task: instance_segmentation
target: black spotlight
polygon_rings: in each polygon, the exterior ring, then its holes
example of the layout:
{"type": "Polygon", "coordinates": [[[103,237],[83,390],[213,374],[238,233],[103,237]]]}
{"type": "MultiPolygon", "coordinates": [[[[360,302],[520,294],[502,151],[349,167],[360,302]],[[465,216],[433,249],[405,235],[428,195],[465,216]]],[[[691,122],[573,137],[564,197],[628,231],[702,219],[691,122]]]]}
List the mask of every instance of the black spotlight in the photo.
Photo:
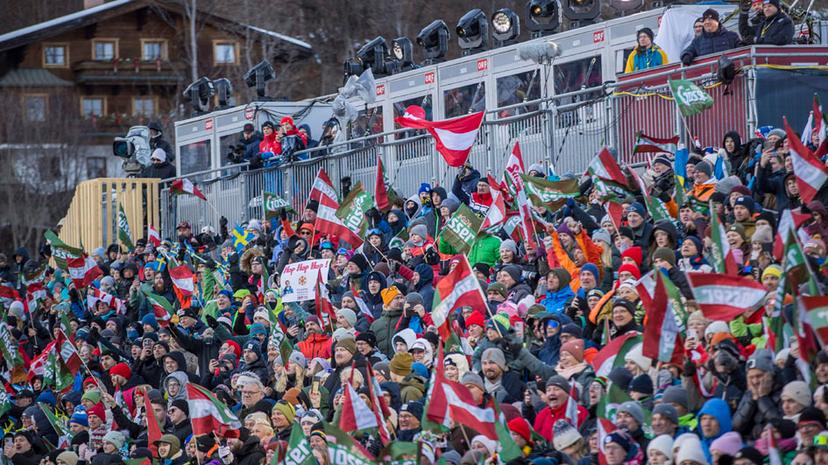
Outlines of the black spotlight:
{"type": "Polygon", "coordinates": [[[641,9],[644,5],[644,0],[610,0],[611,7],[624,15],[635,12],[637,10],[641,9]]]}
{"type": "Polygon", "coordinates": [[[424,48],[427,58],[425,61],[426,64],[431,64],[442,61],[447,53],[449,34],[449,29],[444,21],[439,19],[434,21],[420,31],[416,40],[417,44],[424,48]]]}
{"type": "Polygon", "coordinates": [[[195,115],[201,114],[206,112],[209,101],[215,93],[215,88],[212,81],[206,77],[202,77],[189,85],[183,92],[184,99],[192,105],[192,114],[195,115]]]}
{"type": "Polygon", "coordinates": [[[274,70],[271,64],[267,60],[263,60],[248,70],[243,77],[246,84],[249,88],[256,87],[257,101],[273,100],[266,96],[266,82],[273,79],[276,76],[274,70]]]}
{"type": "Polygon", "coordinates": [[[360,75],[363,70],[363,64],[354,58],[350,58],[344,62],[344,76],[346,80],[351,75],[360,75]]]}
{"type": "Polygon", "coordinates": [[[461,17],[456,27],[456,31],[458,38],[458,44],[463,51],[463,55],[467,55],[473,52],[482,50],[487,47],[489,34],[488,25],[488,20],[485,13],[480,9],[473,9],[461,17]]]}
{"type": "Polygon", "coordinates": [[[572,24],[572,28],[574,28],[590,24],[600,15],[600,2],[597,0],[562,0],[562,12],[565,17],[570,20],[572,24]]]}
{"type": "Polygon", "coordinates": [[[558,5],[556,0],[530,0],[527,5],[529,20],[527,23],[528,28],[533,31],[532,37],[538,37],[552,33],[558,28],[560,22],[558,5]]]}
{"type": "Polygon", "coordinates": [[[356,54],[356,60],[362,63],[364,69],[371,68],[375,76],[379,76],[387,74],[386,67],[386,58],[388,55],[388,51],[385,39],[381,36],[378,36],[361,47],[356,54]]]}
{"type": "Polygon", "coordinates": [[[413,43],[406,37],[401,37],[393,40],[391,48],[391,57],[393,58],[395,67],[395,72],[402,72],[417,68],[417,66],[414,62],[413,51],[413,43]]]}
{"type": "Polygon", "coordinates": [[[231,81],[227,78],[221,78],[214,81],[213,82],[218,98],[218,109],[229,107],[229,101],[232,96],[233,92],[233,87],[231,81]]]}
{"type": "Polygon", "coordinates": [[[499,46],[514,43],[520,34],[520,23],[518,15],[509,8],[501,8],[492,15],[491,21],[493,30],[492,34],[499,46]]]}

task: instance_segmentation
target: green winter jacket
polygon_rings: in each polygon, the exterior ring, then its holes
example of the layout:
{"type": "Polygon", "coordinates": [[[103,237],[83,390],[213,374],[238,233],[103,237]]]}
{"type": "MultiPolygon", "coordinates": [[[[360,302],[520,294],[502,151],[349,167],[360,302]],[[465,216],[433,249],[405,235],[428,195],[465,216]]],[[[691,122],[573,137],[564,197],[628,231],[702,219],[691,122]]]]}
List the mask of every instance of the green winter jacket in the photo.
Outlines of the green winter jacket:
{"type": "Polygon", "coordinates": [[[479,263],[484,263],[491,267],[500,260],[499,252],[500,246],[502,241],[497,237],[485,233],[477,238],[468,254],[469,263],[472,265],[479,263]]]}

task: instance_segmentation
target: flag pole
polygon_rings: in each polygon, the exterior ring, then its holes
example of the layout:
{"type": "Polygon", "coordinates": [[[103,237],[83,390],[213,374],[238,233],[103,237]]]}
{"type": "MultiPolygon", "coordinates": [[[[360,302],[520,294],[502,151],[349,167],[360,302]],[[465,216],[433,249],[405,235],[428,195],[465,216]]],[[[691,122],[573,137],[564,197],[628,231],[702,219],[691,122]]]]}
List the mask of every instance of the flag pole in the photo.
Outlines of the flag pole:
{"type": "MultiPolygon", "coordinates": [[[[476,285],[475,286],[481,297],[485,307],[490,319],[493,319],[494,315],[492,313],[490,308],[486,297],[481,287],[475,278],[476,285]]],[[[466,255],[462,253],[462,258],[470,271],[472,272],[472,276],[475,274],[466,255]]],[[[504,336],[500,330],[499,326],[496,323],[494,326],[500,337],[503,338],[504,336]]]]}

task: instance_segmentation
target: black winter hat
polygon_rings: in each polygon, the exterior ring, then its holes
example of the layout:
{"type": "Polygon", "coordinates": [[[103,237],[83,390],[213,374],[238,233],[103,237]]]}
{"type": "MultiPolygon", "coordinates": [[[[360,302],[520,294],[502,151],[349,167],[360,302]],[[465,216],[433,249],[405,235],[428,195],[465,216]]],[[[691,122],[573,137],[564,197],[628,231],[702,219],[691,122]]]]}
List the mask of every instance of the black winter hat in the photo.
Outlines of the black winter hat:
{"type": "Polygon", "coordinates": [[[170,405],[170,407],[174,407],[177,408],[183,412],[188,416],[189,416],[189,410],[188,401],[182,398],[178,398],[180,399],[175,399],[170,405]]]}
{"type": "Polygon", "coordinates": [[[719,22],[720,18],[718,11],[712,8],[707,8],[702,15],[702,19],[706,19],[709,18],[713,19],[718,22],[719,22]]]}
{"type": "Polygon", "coordinates": [[[370,268],[369,262],[363,254],[359,253],[352,256],[348,261],[357,265],[360,271],[364,271],[370,268]]]}
{"type": "Polygon", "coordinates": [[[825,429],[826,421],[824,413],[821,409],[816,407],[810,406],[803,409],[800,413],[798,421],[798,424],[801,425],[809,423],[818,423],[821,429],[825,429]]]}
{"type": "Polygon", "coordinates": [[[356,340],[357,342],[361,341],[366,343],[372,347],[376,347],[376,337],[374,333],[370,331],[365,331],[367,332],[362,332],[357,335],[356,340]]]}
{"type": "Polygon", "coordinates": [[[197,436],[196,440],[197,450],[203,453],[209,452],[216,444],[215,440],[212,434],[206,434],[204,435],[197,436]]]}
{"type": "Polygon", "coordinates": [[[310,200],[307,202],[306,209],[316,212],[317,212],[319,206],[319,202],[316,200],[310,200]]]}
{"type": "Polygon", "coordinates": [[[755,448],[750,446],[742,448],[734,457],[734,460],[739,459],[747,459],[755,465],[763,465],[764,461],[763,454],[755,448]]]}
{"type": "Polygon", "coordinates": [[[643,394],[652,395],[654,391],[654,388],[652,380],[649,375],[643,374],[633,378],[629,386],[629,390],[643,394]]]}
{"type": "Polygon", "coordinates": [[[638,30],[636,34],[638,38],[642,33],[647,35],[650,39],[651,41],[654,40],[654,35],[653,30],[647,27],[643,28],[638,30]]]}
{"type": "Polygon", "coordinates": [[[632,379],[632,374],[625,368],[621,366],[612,369],[607,378],[614,384],[626,391],[628,389],[632,379]]]}

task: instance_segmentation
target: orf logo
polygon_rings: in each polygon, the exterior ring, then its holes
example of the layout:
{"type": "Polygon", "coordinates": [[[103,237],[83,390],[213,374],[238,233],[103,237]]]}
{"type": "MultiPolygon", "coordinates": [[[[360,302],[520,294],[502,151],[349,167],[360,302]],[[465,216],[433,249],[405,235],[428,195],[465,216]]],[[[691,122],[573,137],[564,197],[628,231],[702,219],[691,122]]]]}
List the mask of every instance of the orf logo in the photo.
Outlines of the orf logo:
{"type": "Polygon", "coordinates": [[[385,95],[385,86],[384,84],[380,84],[376,86],[376,94],[377,96],[381,96],[385,95]]]}
{"type": "Polygon", "coordinates": [[[593,34],[593,42],[594,44],[603,42],[605,39],[605,31],[603,30],[598,30],[600,31],[595,31],[593,34]]]}
{"type": "Polygon", "coordinates": [[[213,128],[213,120],[214,119],[210,118],[204,121],[204,129],[207,130],[212,130],[213,128]]]}
{"type": "Polygon", "coordinates": [[[435,74],[432,70],[432,72],[428,72],[424,74],[424,80],[425,84],[433,84],[435,81],[435,74]]]}
{"type": "Polygon", "coordinates": [[[488,68],[488,59],[482,58],[484,59],[478,59],[477,62],[477,71],[479,72],[486,71],[488,68]]]}

